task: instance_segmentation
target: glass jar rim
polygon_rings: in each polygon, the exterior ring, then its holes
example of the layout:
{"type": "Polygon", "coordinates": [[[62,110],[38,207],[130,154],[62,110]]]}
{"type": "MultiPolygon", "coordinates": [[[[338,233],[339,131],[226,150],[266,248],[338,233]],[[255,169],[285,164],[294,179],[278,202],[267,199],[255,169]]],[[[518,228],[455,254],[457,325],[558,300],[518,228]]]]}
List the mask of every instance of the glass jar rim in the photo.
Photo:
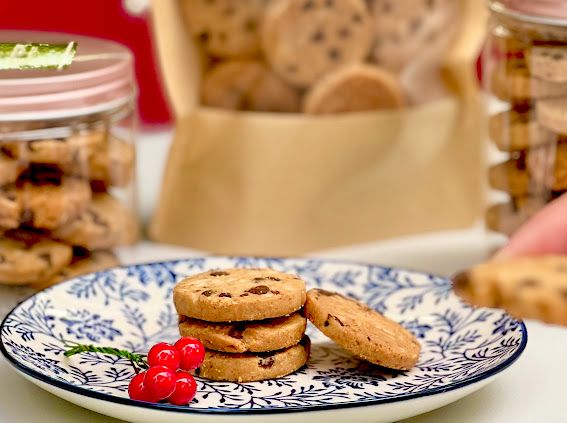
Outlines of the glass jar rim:
{"type": "Polygon", "coordinates": [[[529,23],[552,26],[563,27],[567,27],[567,3],[563,0],[531,0],[527,1],[523,0],[488,0],[488,7],[491,12],[517,20],[529,23]]]}
{"type": "Polygon", "coordinates": [[[113,109],[129,102],[136,94],[134,79],[132,54],[127,48],[114,42],[72,34],[22,31],[0,31],[0,41],[9,42],[24,42],[63,43],[74,41],[78,42],[77,53],[72,64],[63,70],[52,69],[44,70],[0,71],[0,121],[29,121],[83,116],[113,109]]]}

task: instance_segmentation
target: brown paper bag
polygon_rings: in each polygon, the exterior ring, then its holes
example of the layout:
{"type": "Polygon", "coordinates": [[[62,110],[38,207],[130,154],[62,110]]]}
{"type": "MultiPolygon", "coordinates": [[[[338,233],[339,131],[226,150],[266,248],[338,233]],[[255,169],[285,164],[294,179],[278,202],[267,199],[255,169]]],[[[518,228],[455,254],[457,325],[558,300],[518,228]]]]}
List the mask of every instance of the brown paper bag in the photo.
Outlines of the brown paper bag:
{"type": "Polygon", "coordinates": [[[297,114],[244,113],[203,108],[199,104],[200,56],[196,46],[187,34],[176,0],[154,0],[153,5],[155,36],[166,86],[176,117],[176,128],[158,204],[149,229],[150,237],[157,241],[183,245],[216,253],[256,255],[293,255],[326,248],[427,231],[466,227],[479,218],[482,207],[482,145],[484,120],[473,64],[484,30],[483,3],[476,0],[460,0],[467,16],[461,35],[445,59],[444,73],[455,95],[401,111],[372,112],[322,117],[313,117],[297,114]]]}

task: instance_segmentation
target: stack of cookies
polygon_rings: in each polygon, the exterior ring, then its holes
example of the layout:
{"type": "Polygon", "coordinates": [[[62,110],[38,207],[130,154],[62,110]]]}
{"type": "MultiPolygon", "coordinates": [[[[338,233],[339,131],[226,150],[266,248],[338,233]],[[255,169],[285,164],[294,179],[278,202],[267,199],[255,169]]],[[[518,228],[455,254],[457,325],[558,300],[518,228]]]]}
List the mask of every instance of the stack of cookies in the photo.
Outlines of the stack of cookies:
{"type": "MultiPolygon", "coordinates": [[[[438,71],[443,50],[448,48],[459,12],[458,2],[451,0],[244,0],[236,2],[232,0],[179,0],[188,30],[202,49],[204,74],[201,97],[203,105],[223,109],[270,112],[305,113],[313,115],[342,113],[403,107],[416,93],[405,91],[412,81],[402,80],[414,64],[437,61],[438,71]]],[[[432,81],[419,84],[419,90],[431,90],[432,81]]]]}
{"type": "Polygon", "coordinates": [[[567,42],[564,47],[556,40],[544,40],[534,33],[534,39],[516,39],[512,36],[497,38],[493,42],[501,59],[497,61],[490,77],[490,91],[507,109],[492,116],[489,123],[489,135],[496,148],[507,155],[506,160],[491,167],[489,171],[489,182],[493,189],[505,192],[509,196],[506,201],[496,204],[487,210],[486,221],[488,228],[509,236],[548,202],[567,191],[567,76],[567,42]]]}
{"type": "Polygon", "coordinates": [[[136,242],[138,232],[136,215],[109,191],[119,189],[127,189],[134,180],[134,150],[133,146],[108,134],[106,130],[85,129],[66,138],[54,139],[36,139],[29,141],[1,141],[0,147],[0,284],[33,284],[37,288],[42,288],[72,276],[99,270],[119,264],[110,250],[116,246],[136,242]]]}
{"type": "Polygon", "coordinates": [[[173,301],[179,315],[179,329],[181,336],[189,336],[199,339],[206,348],[205,360],[196,374],[206,379],[239,382],[249,382],[277,378],[290,374],[306,364],[310,353],[310,342],[305,333],[307,318],[323,333],[355,356],[381,366],[399,370],[409,370],[415,365],[419,357],[421,347],[415,337],[402,326],[365,305],[349,297],[320,289],[312,289],[306,293],[304,282],[296,276],[269,269],[226,269],[206,272],[183,279],[173,290],[173,301]]]}
{"type": "Polygon", "coordinates": [[[306,319],[302,310],[306,300],[305,283],[296,276],[267,269],[228,269],[205,272],[185,279],[174,288],[173,301],[179,316],[179,327],[181,336],[191,336],[200,339],[206,349],[205,359],[197,374],[208,379],[242,382],[249,382],[282,377],[299,369],[307,362],[310,351],[309,338],[305,335],[306,319]]]}

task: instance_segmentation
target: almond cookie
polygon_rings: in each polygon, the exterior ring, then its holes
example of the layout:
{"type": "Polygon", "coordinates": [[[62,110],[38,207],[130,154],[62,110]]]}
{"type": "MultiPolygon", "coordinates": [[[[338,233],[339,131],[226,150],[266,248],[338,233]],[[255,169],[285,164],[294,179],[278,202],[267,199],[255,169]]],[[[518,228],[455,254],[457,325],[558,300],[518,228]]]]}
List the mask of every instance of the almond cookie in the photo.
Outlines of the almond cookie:
{"type": "Polygon", "coordinates": [[[503,112],[490,117],[489,122],[489,135],[491,139],[501,151],[519,151],[547,143],[551,141],[541,129],[530,113],[520,112],[512,110],[503,112]]]}
{"type": "Polygon", "coordinates": [[[40,290],[56,284],[68,279],[86,274],[105,270],[120,264],[116,256],[111,251],[96,251],[90,252],[83,249],[73,248],[73,257],[71,263],[52,276],[36,282],[31,285],[35,290],[40,290]]]}
{"type": "Polygon", "coordinates": [[[20,230],[11,230],[3,233],[0,239],[0,283],[11,285],[22,285],[53,276],[71,262],[72,250],[70,246],[49,240],[39,233],[20,230]]]}
{"type": "Polygon", "coordinates": [[[200,340],[207,349],[229,353],[262,352],[278,350],[295,345],[300,342],[305,332],[307,320],[299,311],[288,316],[260,321],[231,323],[213,323],[181,316],[179,326],[180,335],[194,337],[200,340]]]}
{"type": "Polygon", "coordinates": [[[534,76],[545,80],[561,83],[567,82],[567,48],[555,46],[551,47],[543,46],[536,46],[531,49],[529,56],[530,69],[534,76]]]}
{"type": "Polygon", "coordinates": [[[288,315],[302,308],[305,302],[305,283],[295,275],[288,274],[269,269],[225,269],[210,271],[188,277],[176,285],[173,291],[173,300],[179,315],[212,322],[223,322],[260,320],[288,315]]]}
{"type": "Polygon", "coordinates": [[[202,90],[202,103],[207,106],[225,109],[238,110],[246,110],[272,112],[295,112],[299,111],[300,96],[297,90],[282,80],[262,63],[258,61],[227,61],[214,67],[205,75],[202,90]]]}
{"type": "Polygon", "coordinates": [[[315,84],[305,98],[303,109],[304,113],[311,114],[331,114],[399,108],[405,104],[402,87],[397,77],[384,70],[371,65],[361,65],[357,64],[344,67],[330,73],[315,84]]]}
{"type": "Polygon", "coordinates": [[[319,289],[312,289],[307,294],[307,300],[305,308],[307,317],[315,326],[331,339],[356,356],[364,360],[389,368],[401,370],[409,370],[417,363],[421,347],[415,337],[399,324],[361,303],[339,294],[319,289]]]}
{"type": "Polygon", "coordinates": [[[117,199],[106,193],[98,193],[93,195],[92,201],[86,207],[83,212],[77,215],[72,219],[52,232],[53,237],[69,244],[82,247],[90,250],[107,249],[117,246],[130,245],[136,242],[138,235],[137,219],[134,213],[117,199]]]}
{"type": "Polygon", "coordinates": [[[417,58],[429,54],[438,45],[443,46],[446,38],[451,38],[450,31],[454,31],[458,22],[458,2],[451,0],[370,0],[370,7],[374,18],[375,34],[375,41],[372,53],[373,57],[377,64],[393,72],[399,72],[417,58]]]}
{"type": "Polygon", "coordinates": [[[545,322],[563,325],[567,325],[567,256],[535,256],[494,261],[483,263],[457,275],[453,278],[454,290],[464,300],[477,306],[503,308],[516,317],[537,319],[545,322]]]}
{"type": "Polygon", "coordinates": [[[56,228],[78,216],[85,210],[91,198],[91,190],[88,182],[80,179],[65,177],[57,180],[45,179],[27,179],[20,181],[16,187],[9,192],[17,197],[22,210],[20,221],[23,225],[38,228],[51,230],[56,228]]]}
{"type": "Polygon", "coordinates": [[[535,99],[567,96],[567,84],[553,82],[542,79],[536,77],[532,77],[525,61],[521,60],[504,60],[492,73],[491,87],[491,92],[496,96],[502,100],[517,103],[528,103],[535,99]]]}
{"type": "Polygon", "coordinates": [[[541,126],[555,133],[562,134],[567,134],[567,99],[561,98],[556,99],[547,99],[538,101],[536,108],[538,121],[541,126]]]}
{"type": "Polygon", "coordinates": [[[310,352],[310,341],[306,335],[300,343],[282,350],[262,353],[245,353],[233,354],[207,350],[201,367],[195,371],[196,375],[208,379],[220,381],[227,381],[243,383],[279,378],[295,372],[307,363],[310,352]]]}
{"type": "Polygon", "coordinates": [[[372,21],[363,0],[276,0],[269,4],[263,22],[261,33],[263,50],[272,68],[285,80],[300,87],[308,87],[327,73],[345,64],[362,62],[367,55],[371,46],[373,36],[372,21]]]}
{"type": "Polygon", "coordinates": [[[268,0],[248,0],[244,1],[224,0],[182,0],[181,4],[189,31],[203,46],[207,52],[214,56],[238,58],[257,56],[260,52],[260,41],[258,32],[263,13],[268,0]]]}
{"type": "Polygon", "coordinates": [[[485,215],[485,220],[487,228],[493,231],[509,236],[515,232],[528,220],[547,203],[546,197],[538,198],[520,197],[522,198],[512,198],[509,202],[495,204],[488,208],[485,215]]]}
{"type": "Polygon", "coordinates": [[[105,143],[106,137],[106,131],[85,131],[66,138],[11,142],[2,143],[2,151],[14,158],[18,159],[23,162],[62,165],[66,165],[86,163],[93,151],[105,143]]]}

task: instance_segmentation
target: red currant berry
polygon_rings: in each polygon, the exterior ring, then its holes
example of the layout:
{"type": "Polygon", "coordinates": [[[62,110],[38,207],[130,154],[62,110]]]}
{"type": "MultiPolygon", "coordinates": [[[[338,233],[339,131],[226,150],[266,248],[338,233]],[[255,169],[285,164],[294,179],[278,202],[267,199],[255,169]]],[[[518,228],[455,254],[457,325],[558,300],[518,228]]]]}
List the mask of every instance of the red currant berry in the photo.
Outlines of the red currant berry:
{"type": "Polygon", "coordinates": [[[175,388],[175,373],[170,369],[164,366],[156,366],[147,370],[144,380],[144,386],[146,391],[153,397],[159,400],[169,397],[173,392],[175,388]]]}
{"type": "Polygon", "coordinates": [[[190,337],[182,337],[175,343],[175,347],[179,352],[181,357],[180,366],[181,370],[193,370],[201,366],[205,355],[205,349],[202,343],[198,339],[190,337]]]}
{"type": "Polygon", "coordinates": [[[145,372],[141,372],[133,377],[129,384],[128,391],[130,399],[149,402],[158,402],[158,400],[152,397],[147,391],[144,386],[145,372]]]}
{"type": "Polygon", "coordinates": [[[186,372],[182,371],[178,371],[176,374],[176,382],[175,389],[173,393],[167,400],[172,404],[181,406],[189,404],[195,396],[197,389],[197,385],[195,380],[192,375],[186,372]]]}
{"type": "Polygon", "coordinates": [[[160,366],[164,366],[174,371],[175,371],[179,368],[180,360],[180,355],[176,348],[172,345],[167,343],[158,343],[151,348],[147,356],[147,360],[150,367],[160,366]]]}

